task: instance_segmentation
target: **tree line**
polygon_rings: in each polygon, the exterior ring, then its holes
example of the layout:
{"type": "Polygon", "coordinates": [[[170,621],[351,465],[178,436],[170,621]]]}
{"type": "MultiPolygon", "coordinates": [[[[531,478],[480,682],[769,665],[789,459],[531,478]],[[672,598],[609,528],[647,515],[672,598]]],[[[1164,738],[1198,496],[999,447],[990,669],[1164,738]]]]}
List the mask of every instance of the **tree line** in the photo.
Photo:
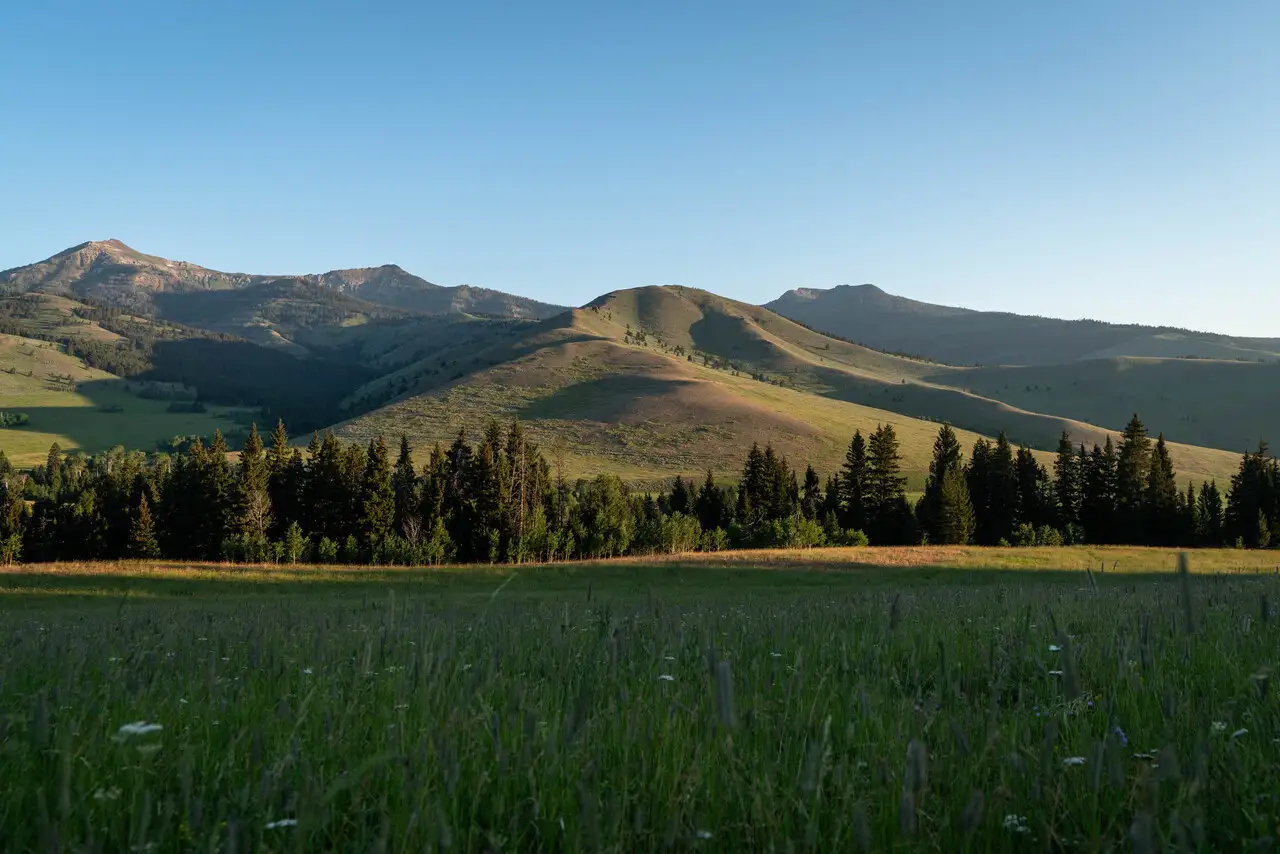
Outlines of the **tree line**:
{"type": "Polygon", "coordinates": [[[463,431],[448,447],[436,444],[420,468],[405,437],[394,455],[382,437],[363,445],[342,443],[331,433],[313,436],[306,451],[293,446],[281,421],[265,445],[254,425],[235,464],[220,433],[207,445],[197,438],[169,454],[114,450],[92,456],[51,448],[44,466],[17,472],[0,451],[0,562],[139,558],[281,562],[404,564],[549,561],[741,548],[800,548],[827,545],[985,544],[990,545],[1126,544],[1264,547],[1280,543],[1280,466],[1264,446],[1244,457],[1224,496],[1212,481],[1180,491],[1163,434],[1153,442],[1136,414],[1117,445],[1074,446],[1065,432],[1050,471],[1026,447],[1013,448],[1005,435],[976,441],[966,460],[956,433],[946,424],[939,429],[923,495],[913,505],[908,499],[899,442],[891,425],[881,425],[867,437],[855,432],[840,470],[822,480],[811,465],[800,472],[771,447],[752,446],[736,484],[718,483],[709,471],[701,483],[676,476],[669,488],[653,492],[634,491],[613,474],[569,482],[545,457],[517,421],[504,428],[492,421],[475,443],[463,431]]]}

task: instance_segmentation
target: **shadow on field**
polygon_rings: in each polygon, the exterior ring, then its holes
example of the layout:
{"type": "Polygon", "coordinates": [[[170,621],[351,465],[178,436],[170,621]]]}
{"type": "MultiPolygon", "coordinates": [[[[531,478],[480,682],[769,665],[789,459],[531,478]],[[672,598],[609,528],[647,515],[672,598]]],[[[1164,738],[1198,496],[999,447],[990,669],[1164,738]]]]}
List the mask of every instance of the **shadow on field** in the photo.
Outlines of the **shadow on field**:
{"type": "MultiPolygon", "coordinates": [[[[208,564],[65,564],[33,565],[0,571],[0,601],[12,606],[40,599],[71,597],[102,600],[190,599],[283,596],[371,597],[380,600],[389,593],[457,599],[594,597],[627,598],[655,596],[672,599],[713,595],[769,596],[800,593],[851,595],[899,588],[1050,585],[1073,588],[1084,596],[1107,588],[1176,581],[1175,574],[1151,571],[1098,573],[1091,578],[1080,570],[1034,570],[998,568],[957,568],[940,565],[905,567],[849,566],[834,570],[733,567],[640,562],[583,563],[545,565],[426,568],[245,567],[208,564]]],[[[1232,573],[1232,577],[1250,577],[1255,574],[1232,573]]]]}

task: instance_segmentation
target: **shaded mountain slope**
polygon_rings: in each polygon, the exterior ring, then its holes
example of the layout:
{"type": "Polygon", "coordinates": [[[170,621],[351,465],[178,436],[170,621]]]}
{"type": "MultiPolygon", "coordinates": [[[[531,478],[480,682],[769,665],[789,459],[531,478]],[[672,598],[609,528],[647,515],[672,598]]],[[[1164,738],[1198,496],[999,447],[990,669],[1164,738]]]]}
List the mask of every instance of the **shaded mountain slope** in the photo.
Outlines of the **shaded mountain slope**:
{"type": "Polygon", "coordinates": [[[1142,356],[1280,360],[1280,339],[1250,339],[1168,328],[1104,323],[1090,320],[1065,320],[940,306],[891,295],[872,285],[845,286],[828,289],[800,289],[789,291],[765,307],[822,332],[845,337],[885,351],[914,353],[944,363],[960,365],[1045,365],[1106,356],[1142,356]]]}

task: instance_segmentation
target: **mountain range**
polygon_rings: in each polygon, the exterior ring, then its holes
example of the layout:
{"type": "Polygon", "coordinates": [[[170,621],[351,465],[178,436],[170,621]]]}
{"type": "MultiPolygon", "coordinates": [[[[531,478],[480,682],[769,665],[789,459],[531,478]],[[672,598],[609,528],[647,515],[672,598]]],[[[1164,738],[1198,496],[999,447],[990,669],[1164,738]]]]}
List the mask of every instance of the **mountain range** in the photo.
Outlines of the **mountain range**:
{"type": "MultiPolygon", "coordinates": [[[[661,286],[614,291],[573,310],[487,289],[437,286],[394,265],[293,276],[228,273],[139,253],[116,240],[81,244],[42,262],[0,273],[0,326],[16,371],[0,378],[0,391],[32,416],[25,432],[35,455],[40,436],[87,448],[109,446],[120,419],[82,417],[75,430],[65,427],[70,397],[53,395],[18,355],[55,342],[66,351],[66,373],[108,366],[76,392],[94,406],[94,390],[121,401],[112,382],[177,384],[238,421],[286,410],[295,429],[329,428],[352,441],[405,433],[419,446],[482,427],[487,420],[517,418],[571,475],[611,470],[639,483],[706,470],[731,474],[753,441],[772,442],[780,452],[830,472],[838,466],[851,432],[893,422],[902,440],[906,470],[919,486],[939,420],[956,425],[966,443],[1004,430],[1016,441],[1047,452],[1065,430],[1076,442],[1100,442],[1137,412],[1172,441],[1182,475],[1223,479],[1280,417],[1280,341],[966,310],[915,302],[869,286],[792,290],[766,306],[753,306],[689,287],[661,286]],[[120,368],[110,361],[122,353],[138,356],[120,368]]],[[[138,404],[153,421],[156,441],[175,435],[162,413],[138,404]]]]}

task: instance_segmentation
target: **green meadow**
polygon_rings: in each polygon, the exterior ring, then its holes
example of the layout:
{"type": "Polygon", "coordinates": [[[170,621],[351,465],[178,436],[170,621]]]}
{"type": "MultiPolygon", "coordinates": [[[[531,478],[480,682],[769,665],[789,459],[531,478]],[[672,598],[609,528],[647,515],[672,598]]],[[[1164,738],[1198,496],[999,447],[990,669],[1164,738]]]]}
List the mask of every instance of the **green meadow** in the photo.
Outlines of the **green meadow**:
{"type": "Polygon", "coordinates": [[[1261,553],[1193,553],[1191,574],[1177,574],[1175,554],[1151,549],[957,550],[828,550],[546,566],[363,570],[164,564],[32,565],[0,573],[0,835],[9,850],[394,851],[798,851],[1250,850],[1274,845],[1280,813],[1280,703],[1273,688],[1280,581],[1261,553]]]}

